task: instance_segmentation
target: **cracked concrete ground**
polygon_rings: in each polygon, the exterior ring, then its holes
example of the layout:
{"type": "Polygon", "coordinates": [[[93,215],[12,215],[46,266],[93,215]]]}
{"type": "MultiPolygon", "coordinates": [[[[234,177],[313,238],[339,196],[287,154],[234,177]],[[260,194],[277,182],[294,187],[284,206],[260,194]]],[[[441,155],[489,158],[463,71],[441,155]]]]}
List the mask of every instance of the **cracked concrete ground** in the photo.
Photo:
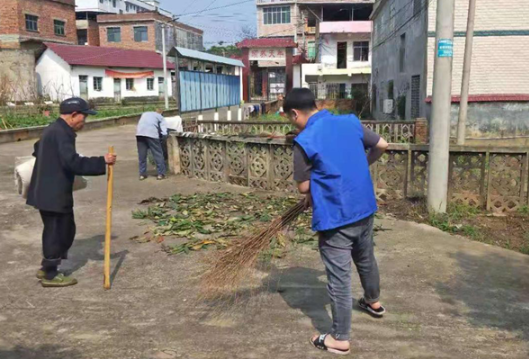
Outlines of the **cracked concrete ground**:
{"type": "MultiPolygon", "coordinates": [[[[200,191],[249,191],[243,188],[192,180],[176,175],[161,183],[151,179],[144,182],[137,181],[137,163],[133,126],[127,126],[81,133],[78,138],[78,151],[86,155],[102,154],[109,145],[114,145],[120,157],[116,172],[112,258],[113,286],[111,291],[102,290],[102,242],[104,237],[106,182],[105,177],[93,178],[87,190],[76,193],[77,239],[64,269],[73,272],[80,282],[77,286],[63,289],[43,289],[34,277],[40,261],[40,237],[42,225],[37,211],[26,206],[14,192],[12,176],[15,157],[29,155],[34,141],[0,145],[0,359],[82,359],[247,358],[302,359],[331,357],[326,353],[317,351],[308,344],[310,334],[329,329],[330,319],[324,272],[318,253],[303,247],[277,263],[270,271],[256,273],[263,283],[262,288],[256,288],[231,311],[221,314],[209,305],[195,301],[201,253],[168,257],[156,243],[138,244],[128,239],[143,232],[141,223],[132,219],[130,213],[139,201],[148,197],[200,191]]],[[[443,233],[427,226],[385,218],[378,221],[386,229],[376,237],[384,302],[389,312],[383,320],[377,320],[357,311],[353,315],[352,357],[369,359],[386,358],[529,358],[529,257],[443,233]]],[[[357,299],[362,293],[355,277],[353,291],[357,299]]]]}

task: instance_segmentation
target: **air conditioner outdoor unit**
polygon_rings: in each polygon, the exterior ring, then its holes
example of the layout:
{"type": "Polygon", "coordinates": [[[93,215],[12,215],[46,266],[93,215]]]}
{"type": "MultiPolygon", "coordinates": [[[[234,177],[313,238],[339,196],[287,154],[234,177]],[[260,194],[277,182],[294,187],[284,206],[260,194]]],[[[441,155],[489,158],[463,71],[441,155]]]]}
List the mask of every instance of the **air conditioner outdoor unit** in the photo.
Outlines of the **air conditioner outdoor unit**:
{"type": "Polygon", "coordinates": [[[383,105],[383,111],[385,114],[389,114],[393,113],[394,107],[394,100],[392,99],[385,99],[383,105]]]}

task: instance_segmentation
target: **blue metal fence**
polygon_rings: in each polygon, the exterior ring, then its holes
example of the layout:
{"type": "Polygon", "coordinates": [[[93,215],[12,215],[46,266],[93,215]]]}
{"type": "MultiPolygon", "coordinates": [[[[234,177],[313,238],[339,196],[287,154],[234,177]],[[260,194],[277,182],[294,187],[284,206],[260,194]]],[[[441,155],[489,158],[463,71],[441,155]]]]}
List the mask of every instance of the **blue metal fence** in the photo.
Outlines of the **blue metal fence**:
{"type": "Polygon", "coordinates": [[[234,106],[239,105],[241,101],[240,90],[240,79],[238,76],[199,72],[187,71],[180,71],[180,106],[181,112],[189,112],[229,106],[234,106]]]}

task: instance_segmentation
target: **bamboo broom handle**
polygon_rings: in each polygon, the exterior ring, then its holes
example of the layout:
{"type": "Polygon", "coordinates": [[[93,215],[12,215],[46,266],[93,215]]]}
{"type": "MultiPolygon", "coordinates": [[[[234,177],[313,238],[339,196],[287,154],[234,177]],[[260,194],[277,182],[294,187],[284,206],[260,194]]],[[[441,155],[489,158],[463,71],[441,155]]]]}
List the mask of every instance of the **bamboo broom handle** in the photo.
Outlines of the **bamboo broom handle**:
{"type": "MultiPolygon", "coordinates": [[[[107,205],[105,242],[104,251],[104,289],[108,290],[111,288],[110,277],[110,257],[111,243],[112,221],[112,213],[113,191],[113,166],[108,164],[107,191],[107,205]]],[[[110,145],[108,153],[114,154],[114,147],[110,145]]]]}

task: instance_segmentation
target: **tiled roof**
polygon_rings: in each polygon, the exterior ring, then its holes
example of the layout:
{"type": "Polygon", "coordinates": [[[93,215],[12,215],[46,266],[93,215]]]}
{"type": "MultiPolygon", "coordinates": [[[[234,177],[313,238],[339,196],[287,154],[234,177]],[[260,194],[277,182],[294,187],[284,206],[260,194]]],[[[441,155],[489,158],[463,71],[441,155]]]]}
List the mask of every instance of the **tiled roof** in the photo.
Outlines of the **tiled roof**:
{"type": "MultiPolygon", "coordinates": [[[[92,46],[68,45],[53,43],[45,43],[46,47],[51,50],[66,62],[71,65],[101,67],[143,68],[148,69],[163,69],[163,63],[162,56],[154,51],[134,50],[129,50],[116,48],[92,46]]],[[[175,69],[174,64],[167,62],[168,69],[175,69]]]]}
{"type": "MultiPolygon", "coordinates": [[[[481,94],[479,95],[469,95],[468,102],[529,102],[529,94],[481,94]]],[[[452,103],[460,103],[460,96],[452,96],[452,103]]],[[[432,98],[430,95],[425,101],[429,103],[432,102],[432,98]]]]}
{"type": "Polygon", "coordinates": [[[297,44],[291,39],[279,38],[258,38],[256,39],[246,39],[238,43],[236,47],[243,48],[296,48],[297,44]]]}

